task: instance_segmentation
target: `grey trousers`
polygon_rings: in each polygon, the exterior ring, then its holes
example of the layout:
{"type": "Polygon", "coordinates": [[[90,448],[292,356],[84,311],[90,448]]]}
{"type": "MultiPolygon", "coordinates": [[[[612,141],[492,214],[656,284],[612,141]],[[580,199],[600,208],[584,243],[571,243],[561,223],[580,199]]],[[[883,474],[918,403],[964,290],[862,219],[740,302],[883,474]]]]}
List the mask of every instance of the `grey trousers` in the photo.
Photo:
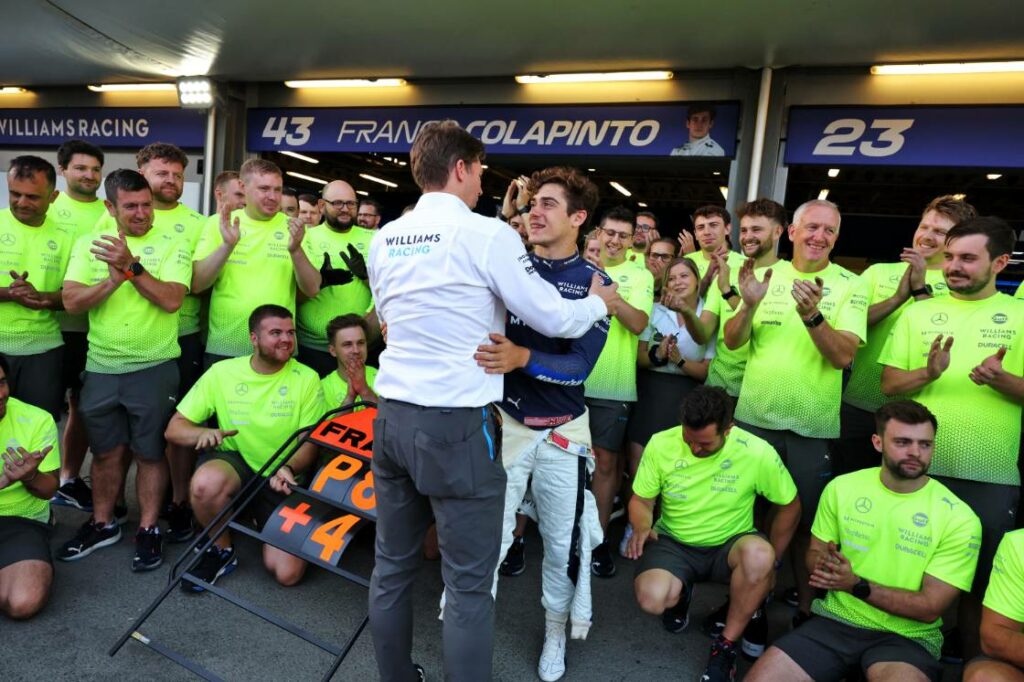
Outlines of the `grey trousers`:
{"type": "Polygon", "coordinates": [[[369,591],[369,617],[380,677],[385,682],[404,682],[418,679],[411,660],[412,632],[412,585],[421,560],[422,543],[432,515],[436,521],[446,599],[443,627],[445,680],[477,682],[491,680],[494,626],[494,601],[491,591],[501,540],[506,477],[500,454],[501,435],[500,420],[496,407],[460,408],[423,407],[381,398],[374,430],[372,471],[377,505],[376,558],[369,591]]]}

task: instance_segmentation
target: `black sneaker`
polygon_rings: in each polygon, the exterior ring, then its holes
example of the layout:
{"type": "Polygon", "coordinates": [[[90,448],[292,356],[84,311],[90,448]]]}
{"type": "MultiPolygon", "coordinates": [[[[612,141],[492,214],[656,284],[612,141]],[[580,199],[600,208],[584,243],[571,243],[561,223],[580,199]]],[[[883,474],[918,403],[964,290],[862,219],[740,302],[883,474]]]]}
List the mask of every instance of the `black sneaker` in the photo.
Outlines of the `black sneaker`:
{"type": "Polygon", "coordinates": [[[123,525],[127,522],[128,512],[127,506],[124,504],[115,504],[114,511],[114,517],[118,524],[123,525]]]}
{"type": "Polygon", "coordinates": [[[96,550],[117,543],[121,538],[121,530],[119,525],[115,523],[108,525],[96,522],[91,516],[79,529],[75,536],[61,547],[57,554],[58,559],[64,561],[73,561],[84,558],[96,550]]]}
{"type": "Polygon", "coordinates": [[[768,631],[768,626],[766,614],[766,605],[762,604],[753,615],[743,633],[740,648],[743,655],[752,661],[763,655],[766,647],[768,631]]]}
{"type": "Polygon", "coordinates": [[[711,638],[716,639],[724,629],[726,623],[730,601],[728,596],[724,603],[717,609],[713,612],[707,615],[702,622],[701,627],[702,632],[711,638]]]}
{"type": "Polygon", "coordinates": [[[608,578],[614,576],[616,569],[611,549],[609,542],[606,540],[592,550],[591,572],[595,576],[603,578],[608,578]]]}
{"type": "Polygon", "coordinates": [[[130,569],[135,572],[149,571],[158,568],[162,563],[162,537],[157,526],[147,528],[139,528],[135,537],[136,551],[130,569]]]}
{"type": "Polygon", "coordinates": [[[191,508],[187,501],[180,504],[171,503],[167,511],[167,519],[168,523],[167,540],[170,543],[180,543],[190,541],[195,535],[195,530],[193,522],[193,516],[191,508]]]}
{"type": "Polygon", "coordinates": [[[93,510],[92,491],[82,478],[76,477],[61,485],[51,499],[51,503],[56,505],[73,507],[91,513],[93,510]]]}
{"type": "Polygon", "coordinates": [[[523,536],[515,538],[499,568],[499,574],[511,577],[521,575],[525,570],[525,540],[523,536]]]}
{"type": "Polygon", "coordinates": [[[736,663],[737,655],[735,644],[725,642],[724,638],[718,637],[712,645],[705,671],[700,678],[701,682],[732,682],[735,678],[737,667],[736,663]]]}
{"type": "MultiPolygon", "coordinates": [[[[212,585],[222,576],[231,573],[237,566],[237,560],[233,548],[221,549],[212,544],[203,554],[197,565],[192,568],[189,574],[212,585]]],[[[203,586],[195,584],[183,579],[181,585],[182,591],[197,593],[205,591],[203,586]]]]}
{"type": "Polygon", "coordinates": [[[687,627],[689,620],[689,612],[692,601],[693,589],[693,585],[688,585],[681,596],[679,601],[676,605],[665,610],[662,615],[662,622],[665,629],[669,632],[674,634],[681,632],[687,627]]]}

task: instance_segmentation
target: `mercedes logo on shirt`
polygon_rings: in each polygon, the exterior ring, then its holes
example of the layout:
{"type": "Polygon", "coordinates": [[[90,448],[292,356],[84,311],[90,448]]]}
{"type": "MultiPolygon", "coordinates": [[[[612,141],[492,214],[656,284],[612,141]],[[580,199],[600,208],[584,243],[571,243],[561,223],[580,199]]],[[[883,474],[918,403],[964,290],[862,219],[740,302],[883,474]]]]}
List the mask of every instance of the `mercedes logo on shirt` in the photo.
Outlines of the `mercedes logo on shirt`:
{"type": "Polygon", "coordinates": [[[776,284],[772,289],[773,295],[780,296],[786,292],[786,288],[784,284],[776,284]]]}
{"type": "Polygon", "coordinates": [[[58,211],[58,215],[62,218],[68,218],[72,215],[70,210],[66,208],[63,208],[58,211]]]}
{"type": "Polygon", "coordinates": [[[933,315],[930,319],[933,324],[939,325],[943,325],[947,323],[949,319],[947,313],[940,312],[933,315]]]}
{"type": "Polygon", "coordinates": [[[10,233],[4,233],[0,235],[0,244],[6,246],[10,246],[15,244],[16,240],[15,236],[10,233]]]}
{"type": "Polygon", "coordinates": [[[857,511],[861,513],[866,513],[871,510],[873,505],[870,499],[866,497],[861,497],[856,500],[854,506],[857,511]]]}
{"type": "Polygon", "coordinates": [[[248,385],[243,382],[236,385],[235,390],[236,394],[240,396],[244,396],[248,393],[249,389],[248,385]]]}

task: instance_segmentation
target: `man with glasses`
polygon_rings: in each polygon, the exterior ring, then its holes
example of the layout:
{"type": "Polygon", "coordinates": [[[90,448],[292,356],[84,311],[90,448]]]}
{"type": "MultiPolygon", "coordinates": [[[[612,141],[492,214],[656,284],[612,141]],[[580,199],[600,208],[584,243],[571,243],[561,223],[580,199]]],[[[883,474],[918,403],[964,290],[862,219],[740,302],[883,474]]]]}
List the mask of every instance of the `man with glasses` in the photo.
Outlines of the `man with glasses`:
{"type": "Polygon", "coordinates": [[[294,311],[297,287],[306,296],[313,299],[320,291],[320,274],[310,263],[301,246],[305,231],[300,220],[289,221],[287,216],[279,211],[283,182],[280,168],[272,162],[260,159],[246,161],[240,170],[240,179],[247,199],[244,207],[230,212],[225,205],[218,222],[206,224],[193,256],[192,292],[199,293],[211,288],[207,348],[204,358],[204,370],[219,360],[251,354],[252,349],[247,322],[256,306],[273,303],[294,311]]]}
{"type": "Polygon", "coordinates": [[[358,225],[373,230],[379,228],[381,221],[381,207],[380,203],[373,199],[365,198],[360,201],[357,216],[358,225]]]}
{"type": "Polygon", "coordinates": [[[659,238],[660,234],[657,229],[657,219],[654,214],[648,211],[645,211],[636,213],[636,228],[633,239],[633,252],[630,256],[630,260],[637,260],[645,253],[647,248],[654,240],[659,238]]]}
{"type": "Polygon", "coordinates": [[[337,361],[329,352],[326,332],[329,322],[337,316],[352,313],[364,316],[372,306],[365,260],[375,231],[356,225],[354,213],[358,204],[355,191],[347,182],[336,180],[325,186],[319,205],[325,223],[308,230],[302,246],[311,264],[320,273],[321,287],[317,295],[301,303],[298,310],[298,324],[299,360],[316,371],[322,378],[337,370],[337,361]]]}

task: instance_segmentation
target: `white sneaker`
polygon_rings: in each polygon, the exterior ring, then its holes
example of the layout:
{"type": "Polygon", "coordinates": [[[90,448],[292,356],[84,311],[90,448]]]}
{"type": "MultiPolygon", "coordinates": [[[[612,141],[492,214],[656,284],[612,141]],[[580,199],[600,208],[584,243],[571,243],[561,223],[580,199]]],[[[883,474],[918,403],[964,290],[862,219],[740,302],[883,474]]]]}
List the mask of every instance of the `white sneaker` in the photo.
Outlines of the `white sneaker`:
{"type": "Polygon", "coordinates": [[[538,676],[545,682],[555,682],[563,677],[566,670],[565,660],[566,642],[565,626],[563,622],[560,628],[556,628],[554,623],[548,622],[542,651],[538,665],[538,676]]]}
{"type": "Polygon", "coordinates": [[[627,551],[629,542],[633,534],[633,530],[631,525],[627,524],[625,528],[625,532],[619,544],[618,551],[621,557],[627,558],[627,551]]]}

